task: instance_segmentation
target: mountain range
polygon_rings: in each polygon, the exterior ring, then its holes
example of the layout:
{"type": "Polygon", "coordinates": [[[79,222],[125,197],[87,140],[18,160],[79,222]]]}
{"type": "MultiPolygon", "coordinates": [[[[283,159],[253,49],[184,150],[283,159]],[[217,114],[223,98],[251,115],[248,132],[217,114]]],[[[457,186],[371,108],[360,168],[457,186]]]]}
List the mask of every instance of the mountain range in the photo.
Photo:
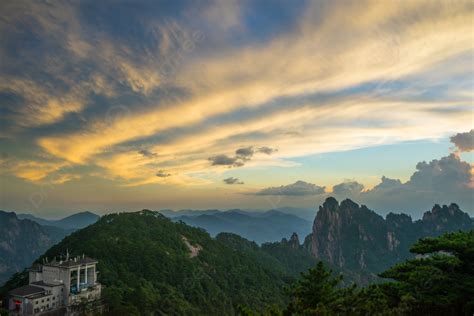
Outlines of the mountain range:
{"type": "Polygon", "coordinates": [[[205,210],[185,209],[177,210],[165,209],[159,210],[160,213],[170,218],[173,218],[183,216],[189,216],[193,217],[201,215],[213,215],[226,212],[239,212],[251,215],[256,215],[266,213],[272,211],[277,211],[286,214],[296,216],[305,220],[309,221],[313,221],[315,214],[315,210],[312,208],[283,207],[282,207],[268,210],[258,209],[233,209],[225,210],[211,209],[205,210]]]}
{"type": "Polygon", "coordinates": [[[37,223],[44,226],[52,226],[68,230],[75,229],[80,229],[94,223],[98,220],[100,216],[91,212],[86,211],[73,214],[64,218],[56,220],[49,220],[37,217],[31,214],[17,214],[18,219],[28,219],[37,223]]]}
{"type": "Polygon", "coordinates": [[[292,233],[296,233],[300,236],[305,236],[311,232],[311,222],[303,219],[294,215],[287,214],[274,210],[263,212],[253,212],[237,210],[232,210],[224,212],[209,212],[199,215],[190,215],[173,217],[172,221],[182,221],[189,225],[202,228],[214,236],[222,232],[229,232],[237,234],[245,238],[260,244],[265,242],[280,241],[282,238],[290,236],[292,233]]]}

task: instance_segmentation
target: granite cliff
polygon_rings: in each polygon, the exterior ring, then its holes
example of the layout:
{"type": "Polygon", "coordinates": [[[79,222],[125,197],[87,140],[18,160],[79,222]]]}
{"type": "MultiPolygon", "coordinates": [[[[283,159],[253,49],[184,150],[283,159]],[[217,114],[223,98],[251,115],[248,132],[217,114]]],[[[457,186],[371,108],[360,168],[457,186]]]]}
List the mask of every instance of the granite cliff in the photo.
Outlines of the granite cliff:
{"type": "Polygon", "coordinates": [[[381,272],[391,266],[412,256],[409,249],[419,238],[429,236],[437,236],[449,231],[468,230],[473,228],[473,220],[455,204],[439,206],[435,205],[431,211],[426,212],[421,220],[413,221],[409,215],[390,213],[384,218],[364,205],[360,206],[347,198],[339,204],[337,200],[331,197],[320,206],[313,224],[312,232],[305,240],[304,247],[316,258],[327,262],[342,269],[347,269],[360,274],[360,283],[366,283],[376,278],[376,274],[381,272]]]}

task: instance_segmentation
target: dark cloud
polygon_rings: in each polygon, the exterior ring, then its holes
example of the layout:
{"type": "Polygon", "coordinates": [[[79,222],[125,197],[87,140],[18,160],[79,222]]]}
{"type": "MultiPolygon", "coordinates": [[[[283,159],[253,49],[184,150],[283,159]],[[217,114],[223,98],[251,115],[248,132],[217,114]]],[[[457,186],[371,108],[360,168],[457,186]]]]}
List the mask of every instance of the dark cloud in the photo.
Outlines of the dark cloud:
{"type": "Polygon", "coordinates": [[[141,154],[145,157],[148,158],[155,158],[159,156],[157,154],[150,151],[146,149],[144,149],[137,152],[141,154]]]}
{"type": "Polygon", "coordinates": [[[471,131],[463,133],[459,133],[451,137],[450,136],[450,140],[460,151],[465,152],[469,152],[474,150],[474,129],[471,129],[471,131]]]}
{"type": "Polygon", "coordinates": [[[361,193],[364,188],[365,187],[361,184],[355,181],[347,181],[334,186],[333,187],[333,193],[337,195],[352,195],[361,193]]]}
{"type": "Polygon", "coordinates": [[[167,177],[171,176],[171,174],[166,172],[163,170],[159,170],[156,174],[157,177],[167,177]]]}
{"type": "Polygon", "coordinates": [[[249,159],[254,155],[254,151],[252,146],[248,147],[246,147],[237,149],[236,151],[236,155],[245,159],[249,159]]]}
{"type": "Polygon", "coordinates": [[[257,152],[263,153],[269,155],[270,155],[277,151],[277,149],[272,148],[264,146],[263,147],[259,147],[257,150],[257,152]]]}
{"type": "Polygon", "coordinates": [[[271,187],[263,189],[255,193],[257,195],[272,195],[293,196],[297,196],[314,195],[325,194],[325,187],[320,186],[300,180],[292,184],[284,186],[276,187],[271,187]]]}
{"type": "Polygon", "coordinates": [[[221,154],[223,155],[219,155],[213,156],[208,158],[208,160],[212,162],[212,165],[219,165],[236,166],[236,164],[240,164],[237,157],[231,157],[221,154]]]}
{"type": "Polygon", "coordinates": [[[237,184],[244,184],[244,182],[240,181],[238,178],[230,177],[229,178],[223,179],[223,182],[230,185],[237,184]]]}
{"type": "Polygon", "coordinates": [[[256,149],[252,146],[248,147],[244,147],[240,148],[235,151],[236,156],[232,157],[223,154],[210,157],[208,160],[212,162],[212,165],[226,165],[232,167],[240,167],[244,165],[248,161],[252,158],[255,153],[264,153],[268,155],[272,154],[274,152],[278,150],[263,146],[265,147],[260,147],[256,149]]]}

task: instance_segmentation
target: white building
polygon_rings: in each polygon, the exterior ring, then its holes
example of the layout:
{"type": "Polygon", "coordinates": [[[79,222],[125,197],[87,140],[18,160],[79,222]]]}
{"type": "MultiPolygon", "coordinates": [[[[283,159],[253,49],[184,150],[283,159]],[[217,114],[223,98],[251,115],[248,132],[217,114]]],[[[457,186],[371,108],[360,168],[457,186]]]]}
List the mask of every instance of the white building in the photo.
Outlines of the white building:
{"type": "Polygon", "coordinates": [[[44,315],[53,314],[68,315],[74,315],[75,307],[81,304],[100,300],[101,292],[101,285],[97,281],[96,260],[82,256],[71,258],[68,255],[65,260],[45,262],[42,265],[36,264],[29,269],[29,284],[15,289],[10,292],[9,303],[10,315],[44,315]]]}

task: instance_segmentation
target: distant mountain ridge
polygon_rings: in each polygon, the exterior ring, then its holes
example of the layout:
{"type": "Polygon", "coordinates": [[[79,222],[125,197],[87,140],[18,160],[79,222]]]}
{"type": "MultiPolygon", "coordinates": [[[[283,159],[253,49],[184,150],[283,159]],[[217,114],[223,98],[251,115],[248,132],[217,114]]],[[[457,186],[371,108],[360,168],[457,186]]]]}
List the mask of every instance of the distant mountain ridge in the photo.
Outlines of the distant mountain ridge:
{"type": "Polygon", "coordinates": [[[159,212],[167,217],[172,218],[182,216],[188,216],[192,217],[202,215],[212,215],[220,213],[229,212],[239,212],[247,214],[257,215],[266,213],[270,211],[276,211],[287,214],[296,216],[306,220],[313,221],[315,214],[315,210],[311,208],[284,207],[283,207],[280,207],[268,210],[258,209],[232,209],[224,210],[212,209],[204,210],[188,209],[176,210],[168,209],[164,209],[157,211],[159,212]]]}
{"type": "Polygon", "coordinates": [[[14,273],[21,271],[28,266],[39,256],[52,246],[60,241],[65,236],[72,231],[66,230],[56,227],[50,226],[43,226],[28,219],[19,219],[14,212],[10,212],[0,211],[0,284],[2,284],[14,273]]]}
{"type": "Polygon", "coordinates": [[[100,216],[91,212],[88,211],[84,212],[79,212],[58,220],[49,220],[37,217],[31,214],[17,214],[19,219],[28,219],[37,223],[44,226],[52,226],[70,230],[71,229],[80,229],[92,224],[96,222],[100,217],[100,216]]]}
{"type": "Polygon", "coordinates": [[[339,204],[337,200],[331,197],[320,206],[313,224],[312,233],[305,238],[304,246],[315,258],[326,261],[335,266],[352,271],[357,271],[364,277],[359,281],[363,283],[368,281],[378,273],[399,262],[413,256],[409,251],[410,246],[421,237],[436,236],[452,231],[473,229],[474,223],[467,213],[460,210],[457,204],[440,206],[436,204],[431,211],[426,212],[421,220],[413,221],[411,217],[405,214],[388,214],[385,219],[364,205],[360,206],[347,198],[339,204]]]}
{"type": "Polygon", "coordinates": [[[275,242],[289,236],[294,232],[301,236],[305,236],[311,232],[311,222],[305,220],[294,215],[287,214],[274,210],[263,212],[248,212],[236,209],[223,212],[204,213],[196,216],[179,216],[171,218],[174,221],[182,221],[191,226],[203,228],[213,236],[223,232],[230,232],[241,236],[249,240],[257,242],[259,244],[266,242],[275,242]]]}

